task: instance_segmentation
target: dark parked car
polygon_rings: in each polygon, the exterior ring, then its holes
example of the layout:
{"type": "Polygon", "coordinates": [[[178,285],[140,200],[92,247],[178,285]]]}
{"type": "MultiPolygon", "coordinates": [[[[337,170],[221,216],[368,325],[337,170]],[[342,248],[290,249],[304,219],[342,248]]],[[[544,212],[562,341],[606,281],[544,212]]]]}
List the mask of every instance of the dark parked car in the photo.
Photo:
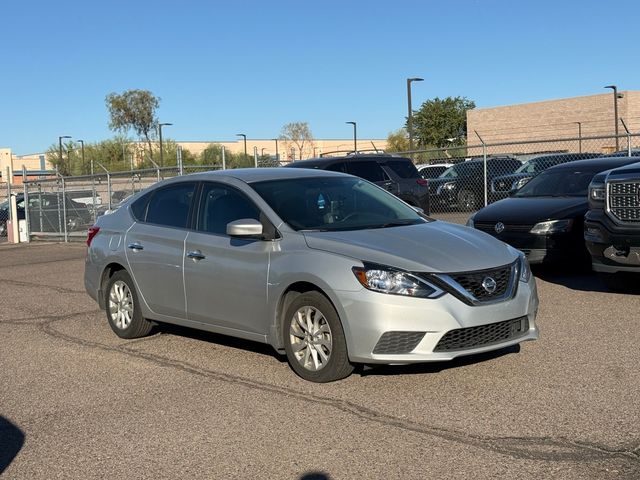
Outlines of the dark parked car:
{"type": "Polygon", "coordinates": [[[572,161],[599,157],[602,155],[595,153],[566,153],[564,154],[547,154],[531,158],[520,167],[512,174],[497,176],[491,183],[491,197],[493,201],[499,200],[507,197],[511,191],[517,190],[523,186],[534,177],[543,171],[553,166],[572,161]]]}
{"type": "Polygon", "coordinates": [[[428,181],[422,178],[412,161],[406,158],[383,154],[355,154],[344,157],[325,157],[300,161],[289,164],[285,167],[321,169],[350,174],[364,179],[374,183],[397,196],[408,204],[412,206],[421,208],[427,215],[430,211],[428,181]]]}
{"type": "Polygon", "coordinates": [[[589,210],[585,216],[584,237],[591,256],[593,270],[600,272],[609,289],[627,291],[634,283],[637,288],[640,277],[640,162],[634,164],[600,173],[594,177],[589,187],[589,210]],[[626,274],[636,273],[637,278],[629,278],[626,274]]]}
{"type": "MultiPolygon", "coordinates": [[[[452,166],[437,178],[429,181],[430,196],[432,208],[442,210],[455,208],[461,211],[474,211],[484,205],[484,158],[475,158],[452,166]]],[[[492,179],[498,176],[513,172],[523,164],[514,158],[506,157],[489,157],[487,161],[487,179],[489,186],[492,179]]]]}
{"type": "Polygon", "coordinates": [[[605,170],[619,167],[633,162],[638,159],[626,157],[608,157],[570,162],[552,167],[534,178],[510,197],[492,204],[480,210],[469,219],[468,225],[488,233],[525,253],[531,263],[570,261],[588,265],[589,255],[583,237],[583,228],[584,216],[588,209],[587,187],[596,174],[605,170]]]}
{"type": "MultiPolygon", "coordinates": [[[[85,230],[93,221],[92,214],[86,205],[77,202],[66,196],[66,216],[63,210],[62,194],[54,193],[31,193],[29,197],[29,224],[31,232],[64,232],[64,223],[66,219],[67,231],[78,231],[85,230]]],[[[7,236],[6,223],[9,217],[9,200],[0,204],[0,235],[7,236]]],[[[26,218],[25,209],[24,194],[20,193],[16,197],[18,221],[26,218]]]]}

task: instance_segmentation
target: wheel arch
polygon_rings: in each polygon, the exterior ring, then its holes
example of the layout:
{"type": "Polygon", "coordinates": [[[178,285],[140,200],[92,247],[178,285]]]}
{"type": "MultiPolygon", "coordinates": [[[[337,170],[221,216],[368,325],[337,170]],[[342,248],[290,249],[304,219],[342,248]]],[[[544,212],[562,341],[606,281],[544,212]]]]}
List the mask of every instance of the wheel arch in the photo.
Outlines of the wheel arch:
{"type": "Polygon", "coordinates": [[[104,288],[109,280],[117,271],[126,270],[126,268],[121,264],[117,262],[112,262],[106,265],[101,274],[99,287],[98,294],[98,304],[101,309],[106,309],[105,298],[105,293],[104,288]]]}

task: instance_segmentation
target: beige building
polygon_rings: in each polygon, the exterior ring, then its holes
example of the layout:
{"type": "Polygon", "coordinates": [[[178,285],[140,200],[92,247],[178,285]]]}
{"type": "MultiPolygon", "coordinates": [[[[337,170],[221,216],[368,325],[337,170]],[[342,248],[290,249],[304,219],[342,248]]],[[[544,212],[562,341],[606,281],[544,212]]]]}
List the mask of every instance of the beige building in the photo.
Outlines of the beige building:
{"type": "Polygon", "coordinates": [[[17,156],[12,154],[11,148],[0,148],[0,183],[6,183],[8,178],[11,183],[22,183],[22,174],[23,166],[27,171],[28,179],[36,178],[51,171],[53,167],[50,163],[46,161],[46,157],[44,153],[17,156]],[[7,176],[8,170],[11,173],[7,176]]]}
{"type": "MultiPolygon", "coordinates": [[[[601,94],[513,105],[469,110],[467,114],[468,145],[479,145],[480,141],[474,132],[478,132],[486,144],[523,141],[615,135],[614,112],[614,96],[611,92],[601,94]]],[[[618,91],[618,101],[618,120],[619,135],[625,135],[622,120],[632,133],[640,133],[640,91],[618,91]]],[[[603,152],[615,150],[615,139],[600,142],[600,148],[603,152]]],[[[626,141],[621,138],[620,145],[624,145],[626,141]]],[[[577,149],[577,141],[575,146],[569,149],[577,149]]]]}
{"type": "MultiPolygon", "coordinates": [[[[282,140],[268,139],[255,139],[247,138],[247,155],[253,155],[255,150],[259,156],[267,155],[276,156],[276,142],[280,161],[288,161],[312,158],[333,152],[346,152],[354,150],[354,143],[352,139],[316,139],[303,145],[302,152],[295,143],[282,140]]],[[[201,154],[209,145],[214,144],[224,146],[227,151],[235,154],[244,152],[244,140],[227,142],[223,141],[176,141],[179,146],[195,155],[201,154]]],[[[384,150],[387,144],[387,139],[357,139],[357,147],[359,151],[379,149],[384,150]]]]}

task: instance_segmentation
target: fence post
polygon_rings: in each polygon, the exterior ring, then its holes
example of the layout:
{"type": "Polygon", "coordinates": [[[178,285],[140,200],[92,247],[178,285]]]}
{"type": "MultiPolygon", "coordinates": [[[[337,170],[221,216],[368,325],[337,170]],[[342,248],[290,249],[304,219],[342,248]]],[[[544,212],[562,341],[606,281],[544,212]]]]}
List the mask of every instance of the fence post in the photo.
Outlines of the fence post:
{"type": "Polygon", "coordinates": [[[155,168],[156,170],[157,175],[157,179],[158,183],[161,179],[161,176],[160,169],[159,165],[152,160],[154,159],[149,158],[149,160],[155,168]]]}
{"type": "Polygon", "coordinates": [[[179,176],[183,176],[183,167],[182,150],[182,146],[178,144],[176,155],[177,153],[177,158],[179,170],[179,176]]]}
{"type": "Polygon", "coordinates": [[[67,224],[66,191],[65,180],[63,176],[61,176],[62,186],[62,191],[63,217],[64,239],[65,243],[68,243],[68,233],[67,224]]]}
{"type": "Polygon", "coordinates": [[[29,199],[27,179],[27,170],[25,165],[22,165],[23,188],[25,218],[25,228],[26,242],[30,244],[30,214],[29,199]]]}
{"type": "Polygon", "coordinates": [[[225,146],[222,146],[221,155],[222,153],[222,169],[225,170],[226,170],[226,150],[225,146]]]}
{"type": "Polygon", "coordinates": [[[258,159],[257,146],[254,146],[254,167],[257,168],[258,166],[258,159]]]}
{"type": "Polygon", "coordinates": [[[487,157],[486,144],[476,130],[474,132],[479,139],[482,145],[483,149],[484,181],[484,206],[488,206],[488,195],[487,164],[487,157]]]}
{"type": "Polygon", "coordinates": [[[108,209],[111,210],[112,204],[111,178],[110,173],[101,163],[96,161],[96,162],[101,169],[106,173],[107,179],[107,185],[108,205],[108,209]]]}
{"type": "Polygon", "coordinates": [[[624,121],[621,117],[620,120],[626,132],[627,136],[627,145],[628,157],[631,157],[631,134],[624,121]]]}

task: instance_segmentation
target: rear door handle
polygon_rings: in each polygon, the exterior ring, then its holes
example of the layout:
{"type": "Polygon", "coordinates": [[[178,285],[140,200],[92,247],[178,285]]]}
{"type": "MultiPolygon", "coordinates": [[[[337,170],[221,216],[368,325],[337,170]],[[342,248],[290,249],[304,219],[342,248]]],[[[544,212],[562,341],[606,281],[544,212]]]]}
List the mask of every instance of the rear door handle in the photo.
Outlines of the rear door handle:
{"type": "Polygon", "coordinates": [[[143,245],[137,242],[132,243],[128,244],[127,248],[128,248],[134,251],[140,251],[144,249],[143,245]]]}
{"type": "Polygon", "coordinates": [[[194,261],[198,261],[206,258],[206,256],[202,254],[199,250],[195,250],[187,253],[187,257],[193,259],[194,261]]]}

